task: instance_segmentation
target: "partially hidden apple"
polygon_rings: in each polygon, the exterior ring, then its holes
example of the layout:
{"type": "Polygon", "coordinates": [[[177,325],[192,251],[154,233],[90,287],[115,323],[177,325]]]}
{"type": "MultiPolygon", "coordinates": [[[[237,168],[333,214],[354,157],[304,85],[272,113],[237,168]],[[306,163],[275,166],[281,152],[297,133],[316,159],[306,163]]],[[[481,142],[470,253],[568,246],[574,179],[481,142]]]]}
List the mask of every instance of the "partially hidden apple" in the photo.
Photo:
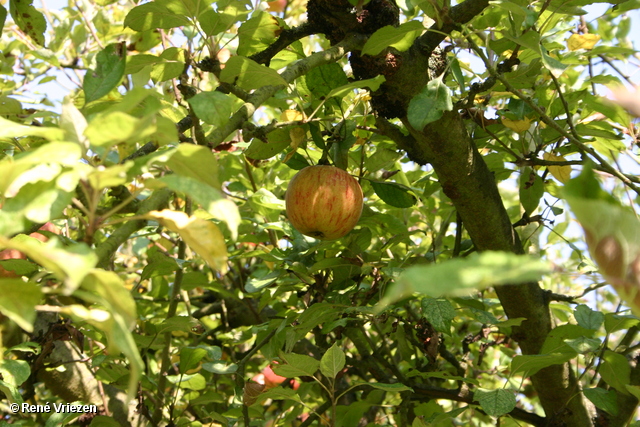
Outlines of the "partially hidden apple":
{"type": "Polygon", "coordinates": [[[268,10],[273,12],[277,12],[278,13],[284,11],[284,10],[287,5],[287,0],[273,0],[268,3],[268,10]]]}
{"type": "Polygon", "coordinates": [[[288,186],[285,197],[287,215],[293,227],[301,233],[322,240],[334,240],[344,236],[354,228],[360,218],[363,207],[363,195],[359,182],[345,171],[333,166],[318,165],[307,167],[301,170],[293,177],[288,186]]]}
{"type": "MultiPolygon", "coordinates": [[[[13,249],[5,249],[0,251],[0,260],[27,259],[27,256],[23,253],[17,250],[13,249]]],[[[55,234],[61,234],[61,230],[56,226],[49,222],[43,225],[39,230],[47,231],[51,232],[55,234]]],[[[15,272],[10,270],[6,270],[1,264],[0,266],[0,278],[15,278],[19,277],[15,272]]],[[[45,235],[35,232],[29,235],[43,242],[48,241],[48,237],[44,236],[45,235]]]]}

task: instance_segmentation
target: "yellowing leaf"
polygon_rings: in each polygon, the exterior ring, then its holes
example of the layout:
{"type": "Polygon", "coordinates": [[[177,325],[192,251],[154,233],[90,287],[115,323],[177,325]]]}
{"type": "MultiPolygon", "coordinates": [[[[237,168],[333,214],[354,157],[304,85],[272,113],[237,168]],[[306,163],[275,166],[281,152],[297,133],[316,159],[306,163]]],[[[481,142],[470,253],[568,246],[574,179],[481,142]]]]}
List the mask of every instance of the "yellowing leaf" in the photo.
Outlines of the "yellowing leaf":
{"type": "MultiPolygon", "coordinates": [[[[572,170],[570,165],[564,166],[548,166],[549,171],[559,182],[566,183],[571,177],[570,175],[572,170]]],[[[557,156],[553,154],[549,153],[543,153],[543,159],[550,161],[567,161],[563,156],[557,156]]]]}
{"type": "Polygon", "coordinates": [[[567,41],[567,46],[571,52],[572,51],[583,49],[589,50],[593,48],[595,44],[599,41],[601,37],[595,34],[573,34],[567,41]]]}
{"type": "Polygon", "coordinates": [[[182,237],[187,245],[198,254],[213,268],[224,274],[228,270],[227,261],[227,252],[226,243],[222,234],[216,225],[212,222],[204,220],[195,216],[189,216],[183,212],[167,210],[150,212],[142,217],[144,218],[156,220],[171,231],[176,232],[182,237]]]}
{"type": "Polygon", "coordinates": [[[283,121],[294,121],[303,120],[304,118],[302,113],[296,110],[292,110],[290,109],[288,110],[284,110],[281,114],[280,119],[283,121]]]}
{"type": "Polygon", "coordinates": [[[522,133],[528,130],[531,124],[531,119],[527,118],[520,120],[513,120],[503,117],[501,119],[503,125],[514,131],[518,133],[522,133]]]}
{"type": "Polygon", "coordinates": [[[301,127],[296,126],[296,127],[291,128],[289,132],[291,140],[291,146],[294,150],[294,151],[298,148],[300,144],[306,140],[306,131],[301,127]]]}

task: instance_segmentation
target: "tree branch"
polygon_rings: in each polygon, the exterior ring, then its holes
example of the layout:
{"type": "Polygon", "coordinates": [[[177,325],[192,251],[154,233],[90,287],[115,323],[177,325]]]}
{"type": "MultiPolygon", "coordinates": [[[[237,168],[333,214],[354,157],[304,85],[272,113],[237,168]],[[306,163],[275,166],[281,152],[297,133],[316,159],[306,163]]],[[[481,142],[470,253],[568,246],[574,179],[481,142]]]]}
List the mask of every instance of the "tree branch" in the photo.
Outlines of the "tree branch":
{"type": "MultiPolygon", "coordinates": [[[[327,50],[315,53],[303,59],[294,62],[287,67],[280,75],[287,83],[291,83],[297,78],[305,74],[311,69],[319,66],[337,61],[350,51],[361,48],[364,44],[365,40],[364,36],[355,34],[327,50]]],[[[265,102],[277,92],[285,87],[283,84],[276,86],[265,86],[257,90],[248,98],[247,102],[240,107],[227,123],[224,127],[215,130],[207,139],[207,144],[212,147],[215,147],[221,143],[232,133],[241,128],[245,121],[254,114],[257,108],[265,102]]]]}
{"type": "Polygon", "coordinates": [[[489,0],[467,0],[451,8],[447,20],[440,29],[434,29],[430,28],[427,32],[415,40],[413,45],[426,55],[430,55],[433,50],[452,32],[458,29],[460,25],[466,23],[479,14],[489,5],[489,0]]]}
{"type": "MultiPolygon", "coordinates": [[[[95,251],[98,256],[98,263],[97,267],[108,270],[110,258],[115,252],[133,233],[147,225],[147,221],[142,219],[126,222],[112,233],[107,240],[97,246],[95,251]]],[[[166,205],[172,192],[167,187],[162,189],[157,190],[145,200],[141,203],[140,207],[135,215],[142,215],[154,210],[160,209],[166,205]]]]}
{"type": "MultiPolygon", "coordinates": [[[[445,112],[441,119],[426,126],[421,132],[413,128],[405,117],[402,121],[421,147],[417,150],[430,153],[430,162],[438,176],[444,192],[451,200],[459,213],[474,244],[480,251],[493,250],[523,253],[520,241],[512,226],[493,176],[467,132],[465,125],[457,111],[445,112]]],[[[546,295],[536,282],[517,285],[496,286],[496,292],[508,318],[527,318],[520,327],[513,328],[512,338],[518,342],[524,354],[531,355],[538,354],[552,326],[546,295]]],[[[591,416],[580,396],[578,383],[568,364],[552,366],[541,370],[533,376],[532,380],[546,414],[554,421],[564,422],[568,425],[591,426],[591,416]]]]}
{"type": "Polygon", "coordinates": [[[309,22],[305,22],[299,26],[283,30],[278,39],[263,51],[256,53],[249,57],[251,59],[261,64],[269,66],[270,60],[279,52],[284,49],[292,43],[300,39],[310,35],[316,33],[317,29],[309,22]]]}
{"type": "MultiPolygon", "coordinates": [[[[445,399],[453,401],[472,404],[475,401],[473,393],[462,394],[457,390],[448,389],[444,388],[419,384],[411,384],[412,389],[413,387],[415,393],[413,399],[419,401],[437,399],[445,399]]],[[[508,414],[515,419],[526,422],[531,425],[537,427],[545,427],[549,425],[546,419],[534,413],[529,412],[519,408],[515,408],[508,414]]]]}

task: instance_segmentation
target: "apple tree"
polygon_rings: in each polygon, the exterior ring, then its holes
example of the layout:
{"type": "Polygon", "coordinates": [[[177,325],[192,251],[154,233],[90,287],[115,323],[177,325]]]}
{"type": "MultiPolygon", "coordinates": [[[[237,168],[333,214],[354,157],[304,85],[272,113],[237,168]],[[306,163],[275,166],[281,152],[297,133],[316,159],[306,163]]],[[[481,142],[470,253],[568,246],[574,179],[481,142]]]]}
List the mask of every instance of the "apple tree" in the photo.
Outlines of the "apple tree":
{"type": "MultiPolygon", "coordinates": [[[[632,27],[640,2],[481,0],[254,0],[117,2],[113,0],[49,1],[0,1],[0,350],[0,407],[5,421],[15,425],[172,426],[363,426],[492,425],[511,426],[636,426],[640,394],[640,228],[638,210],[638,65],[632,27]],[[349,173],[361,187],[365,205],[354,229],[335,240],[319,240],[300,233],[285,215],[285,190],[296,173],[312,165],[327,165],[349,173]],[[95,412],[32,411],[29,405],[54,408],[58,404],[95,404],[95,412]]],[[[331,216],[331,208],[319,208],[311,185],[299,194],[297,215],[331,216]]],[[[335,185],[321,196],[340,201],[346,194],[335,185]]],[[[343,235],[342,222],[320,236],[343,235]]]]}

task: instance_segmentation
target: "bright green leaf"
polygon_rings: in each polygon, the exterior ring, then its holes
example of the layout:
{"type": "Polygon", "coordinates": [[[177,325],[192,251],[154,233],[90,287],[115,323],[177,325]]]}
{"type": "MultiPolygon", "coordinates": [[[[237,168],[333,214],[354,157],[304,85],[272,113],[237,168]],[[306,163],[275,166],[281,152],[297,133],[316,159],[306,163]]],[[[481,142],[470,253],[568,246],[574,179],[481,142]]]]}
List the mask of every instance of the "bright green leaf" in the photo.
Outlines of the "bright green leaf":
{"type": "Polygon", "coordinates": [[[618,414],[617,393],[613,390],[606,390],[602,388],[597,387],[595,388],[591,388],[583,389],[584,394],[597,408],[601,409],[614,416],[618,414]]]}
{"type": "MultiPolygon", "coordinates": [[[[44,46],[45,42],[44,33],[47,27],[44,15],[32,5],[33,0],[12,0],[9,4],[10,12],[11,16],[18,27],[40,46],[44,46]]],[[[3,6],[4,12],[4,16],[1,20],[2,24],[4,24],[4,18],[6,18],[6,10],[3,6]]]]}
{"type": "Polygon", "coordinates": [[[513,391],[505,389],[489,390],[490,391],[479,389],[475,392],[474,397],[488,416],[499,417],[512,411],[516,405],[516,399],[513,391]]]}
{"type": "Polygon", "coordinates": [[[450,335],[452,322],[456,315],[454,308],[448,300],[424,297],[421,301],[422,314],[433,326],[436,331],[442,332],[450,335]]]}
{"type": "Polygon", "coordinates": [[[606,349],[602,357],[603,361],[600,367],[599,373],[604,381],[610,386],[624,394],[629,394],[625,386],[630,383],[631,367],[627,359],[624,355],[606,349]]]}
{"type": "Polygon", "coordinates": [[[195,114],[206,123],[214,125],[217,129],[223,127],[228,121],[231,115],[234,103],[233,99],[229,96],[216,91],[206,91],[197,94],[188,100],[189,104],[193,107],[195,114]]]}
{"type": "Polygon", "coordinates": [[[422,23],[418,21],[410,21],[403,24],[398,27],[394,27],[390,25],[380,28],[369,37],[362,50],[361,55],[377,55],[383,50],[388,47],[393,47],[400,51],[404,51],[411,47],[413,42],[425,29],[422,23]]]}
{"type": "Polygon", "coordinates": [[[233,56],[226,62],[225,66],[220,75],[220,79],[224,82],[237,85],[246,90],[251,90],[260,88],[264,86],[277,86],[282,85],[286,86],[287,82],[279,75],[277,71],[256,62],[248,58],[241,56],[233,56]]]}
{"type": "Polygon", "coordinates": [[[435,297],[468,293],[471,289],[482,289],[494,285],[523,283],[533,281],[538,281],[542,275],[550,271],[549,265],[541,260],[521,255],[503,252],[484,252],[475,257],[453,259],[437,264],[413,267],[406,270],[396,281],[380,304],[381,306],[410,295],[416,292],[435,297]]]}
{"type": "Polygon", "coordinates": [[[604,322],[606,316],[601,312],[593,310],[584,304],[580,304],[575,308],[574,316],[578,324],[579,325],[587,329],[591,329],[596,330],[600,328],[604,322]]]}
{"type": "Polygon", "coordinates": [[[168,29],[191,24],[189,19],[184,16],[175,13],[157,1],[153,1],[145,4],[134,7],[127,15],[123,25],[137,31],[142,31],[156,29],[168,29]]]}
{"type": "Polygon", "coordinates": [[[126,47],[125,43],[115,43],[109,45],[97,54],[96,59],[96,66],[95,70],[88,70],[83,81],[83,89],[85,93],[85,105],[101,98],[116,88],[124,76],[126,61],[126,47]]]}
{"type": "Polygon", "coordinates": [[[426,125],[441,118],[444,112],[453,110],[453,105],[450,90],[443,81],[442,76],[428,82],[426,86],[414,97],[410,100],[407,116],[409,122],[417,131],[422,131],[426,125]]]}
{"type": "Polygon", "coordinates": [[[525,378],[535,374],[540,370],[549,366],[561,364],[565,363],[574,358],[576,355],[569,353],[555,353],[551,354],[527,355],[516,355],[511,362],[511,373],[516,374],[521,372],[525,378]]]}
{"type": "Polygon", "coordinates": [[[10,319],[27,332],[33,332],[33,324],[36,318],[35,306],[40,303],[42,297],[42,293],[39,286],[32,282],[25,282],[20,279],[8,279],[2,278],[0,281],[0,312],[10,319]]]}
{"type": "Polygon", "coordinates": [[[335,379],[339,372],[344,368],[345,362],[345,355],[341,348],[334,343],[325,353],[322,358],[320,364],[320,369],[323,375],[329,378],[335,379]]]}
{"type": "Polygon", "coordinates": [[[380,182],[370,181],[371,184],[375,192],[383,201],[391,206],[401,208],[408,208],[414,205],[417,200],[413,195],[408,192],[410,189],[400,184],[389,182],[380,182]]]}

